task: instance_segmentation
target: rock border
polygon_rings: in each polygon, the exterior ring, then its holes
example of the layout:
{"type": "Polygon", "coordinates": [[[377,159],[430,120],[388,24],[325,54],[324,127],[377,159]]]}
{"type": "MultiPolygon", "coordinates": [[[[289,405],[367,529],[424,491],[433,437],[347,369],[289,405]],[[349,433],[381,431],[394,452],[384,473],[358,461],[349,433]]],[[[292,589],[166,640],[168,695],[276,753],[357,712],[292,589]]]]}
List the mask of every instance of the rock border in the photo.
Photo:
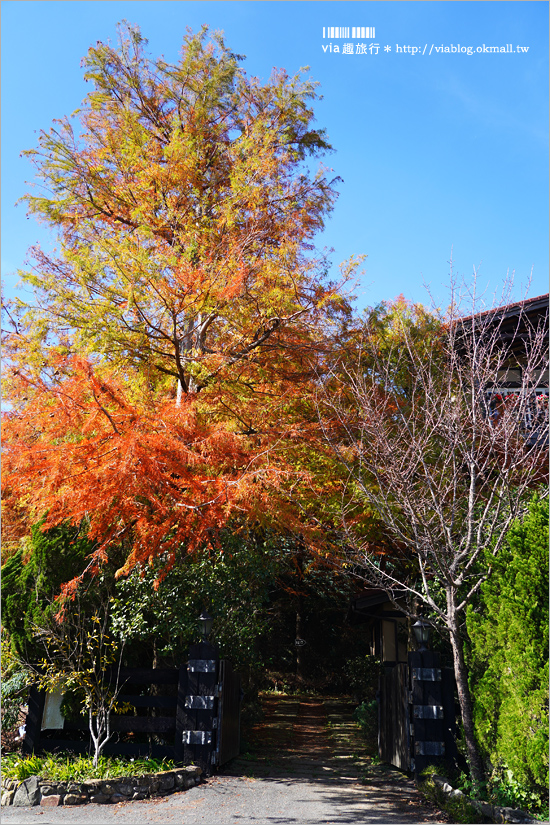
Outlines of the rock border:
{"type": "Polygon", "coordinates": [[[458,789],[453,789],[446,778],[435,774],[430,776],[430,778],[443,794],[452,798],[464,797],[473,808],[484,816],[489,818],[496,823],[540,823],[540,820],[535,819],[528,813],[522,810],[501,806],[496,806],[489,803],[467,797],[458,789]]]}
{"type": "Polygon", "coordinates": [[[78,805],[92,803],[109,804],[142,799],[154,796],[163,796],[179,791],[184,791],[198,784],[203,771],[200,767],[187,766],[166,771],[135,776],[125,776],[112,779],[94,779],[81,782],[58,782],[34,776],[29,777],[24,781],[6,778],[1,780],[1,806],[29,806],[56,807],[62,805],[78,805]]]}

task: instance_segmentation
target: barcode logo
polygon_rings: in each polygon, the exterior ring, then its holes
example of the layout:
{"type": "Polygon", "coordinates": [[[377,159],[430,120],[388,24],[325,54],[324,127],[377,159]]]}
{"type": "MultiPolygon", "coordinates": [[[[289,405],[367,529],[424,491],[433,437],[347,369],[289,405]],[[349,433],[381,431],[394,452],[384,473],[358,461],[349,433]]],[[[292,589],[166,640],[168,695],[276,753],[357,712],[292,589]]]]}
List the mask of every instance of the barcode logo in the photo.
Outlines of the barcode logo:
{"type": "Polygon", "coordinates": [[[323,38],[337,39],[344,38],[350,38],[350,30],[351,32],[351,38],[375,38],[375,27],[346,27],[323,27],[323,38]]]}

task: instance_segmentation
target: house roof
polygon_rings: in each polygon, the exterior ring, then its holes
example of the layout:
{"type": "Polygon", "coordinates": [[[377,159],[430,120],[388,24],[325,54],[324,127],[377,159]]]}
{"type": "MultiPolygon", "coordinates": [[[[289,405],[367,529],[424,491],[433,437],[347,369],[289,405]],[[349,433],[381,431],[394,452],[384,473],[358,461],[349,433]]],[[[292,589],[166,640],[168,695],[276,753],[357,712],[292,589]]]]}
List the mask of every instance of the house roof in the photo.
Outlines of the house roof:
{"type": "Polygon", "coordinates": [[[549,293],[521,301],[494,308],[478,313],[456,319],[455,323],[457,327],[462,327],[465,332],[473,326],[479,326],[481,334],[485,330],[489,332],[496,327],[498,332],[498,341],[501,346],[509,348],[510,355],[521,351],[535,329],[543,327],[548,331],[549,313],[549,293]]]}
{"type": "Polygon", "coordinates": [[[546,294],[494,308],[457,319],[457,323],[469,321],[475,318],[483,318],[492,315],[503,320],[516,317],[521,314],[532,314],[546,311],[548,313],[550,294],[546,294]]]}

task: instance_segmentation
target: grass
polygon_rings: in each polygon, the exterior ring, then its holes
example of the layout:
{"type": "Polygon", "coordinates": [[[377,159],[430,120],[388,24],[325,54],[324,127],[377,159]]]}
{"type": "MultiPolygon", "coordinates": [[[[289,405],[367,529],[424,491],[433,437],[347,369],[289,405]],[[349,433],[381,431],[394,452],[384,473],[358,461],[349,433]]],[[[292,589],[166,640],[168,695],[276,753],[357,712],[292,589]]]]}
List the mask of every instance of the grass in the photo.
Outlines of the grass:
{"type": "Polygon", "coordinates": [[[144,758],[100,757],[96,768],[94,768],[92,757],[55,754],[23,756],[17,752],[2,756],[2,777],[23,780],[34,775],[46,780],[80,782],[91,779],[113,779],[118,777],[142,775],[148,773],[169,770],[175,767],[173,761],[164,759],[160,760],[144,758]]]}

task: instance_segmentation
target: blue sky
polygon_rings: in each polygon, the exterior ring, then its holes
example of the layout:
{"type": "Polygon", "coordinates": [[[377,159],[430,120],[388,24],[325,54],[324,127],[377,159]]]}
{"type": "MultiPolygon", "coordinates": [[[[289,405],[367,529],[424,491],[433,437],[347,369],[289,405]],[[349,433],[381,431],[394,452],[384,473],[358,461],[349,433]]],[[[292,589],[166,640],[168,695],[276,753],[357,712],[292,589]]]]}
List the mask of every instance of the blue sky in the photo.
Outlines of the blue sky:
{"type": "Polygon", "coordinates": [[[33,168],[19,153],[36,145],[38,132],[79,107],[88,90],[79,61],[96,40],[116,40],[116,23],[123,19],[140,26],[152,55],[176,61],[187,25],[196,31],[203,23],[223,32],[232,51],[248,56],[243,67],[250,74],[266,79],[275,65],[293,73],[307,64],[310,76],[319,81],[323,99],[316,104],[317,124],[325,128],[336,151],[324,160],[343,180],[337,205],[318,244],[334,249],[331,258],[335,266],[355,253],[368,255],[358,292],[359,305],[371,305],[402,293],[411,300],[427,301],[423,283],[429,283],[438,303],[445,304],[451,247],[457,273],[469,279],[476,266],[489,301],[508,271],[515,271],[514,297],[520,297],[533,268],[532,296],[548,292],[548,6],[547,2],[322,2],[239,0],[224,2],[175,0],[154,2],[6,0],[2,4],[2,274],[7,291],[11,293],[31,243],[53,244],[51,237],[14,202],[27,191],[33,168]],[[323,27],[350,27],[350,37],[323,37],[323,27]],[[375,38],[351,37],[353,26],[375,27],[375,38]],[[344,53],[344,45],[352,43],[353,54],[344,53]],[[509,51],[487,52],[495,45],[509,51]]]}

